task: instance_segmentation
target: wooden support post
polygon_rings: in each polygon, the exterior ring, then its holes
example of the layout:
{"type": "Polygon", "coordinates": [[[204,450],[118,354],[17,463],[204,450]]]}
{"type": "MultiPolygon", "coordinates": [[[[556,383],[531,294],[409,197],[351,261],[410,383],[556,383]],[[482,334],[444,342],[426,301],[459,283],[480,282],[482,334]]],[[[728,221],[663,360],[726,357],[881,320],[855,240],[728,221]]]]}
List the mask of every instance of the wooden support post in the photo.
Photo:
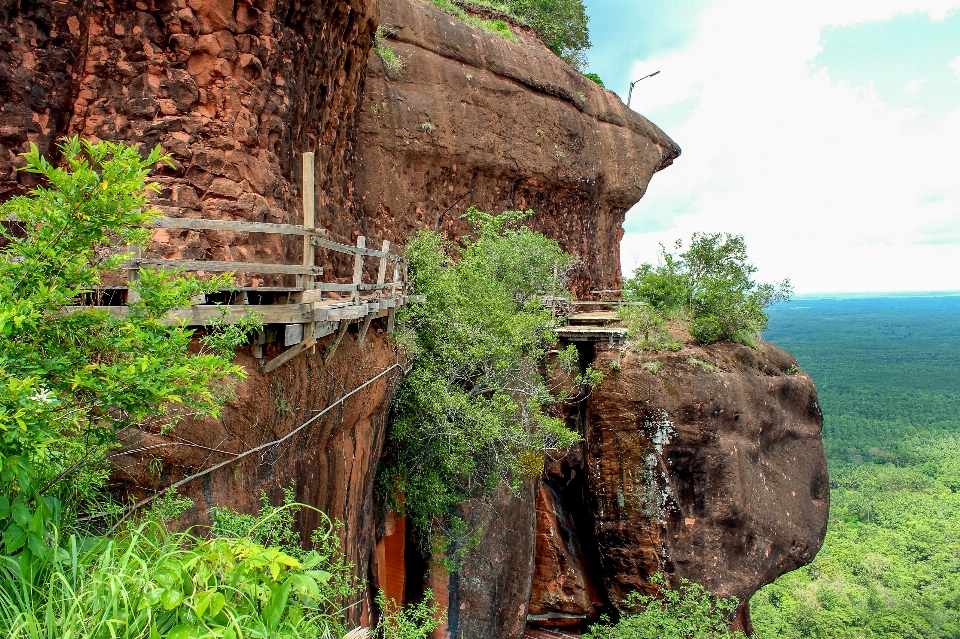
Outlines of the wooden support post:
{"type": "MultiPolygon", "coordinates": [[[[304,228],[315,228],[315,181],[314,177],[315,163],[315,157],[313,152],[305,152],[302,157],[302,172],[303,224],[304,228]]],[[[315,266],[315,249],[310,236],[303,236],[303,266],[315,266]]],[[[314,278],[310,276],[304,276],[302,289],[306,290],[314,288],[314,278]]]]}
{"type": "Polygon", "coordinates": [[[375,315],[371,315],[367,315],[364,319],[358,334],[358,345],[363,345],[368,330],[375,315]]]}
{"type": "Polygon", "coordinates": [[[283,365],[313,346],[316,342],[315,338],[311,335],[295,346],[287,350],[266,364],[263,369],[264,373],[269,373],[283,365]]]}
{"type": "MultiPolygon", "coordinates": [[[[362,282],[363,266],[363,254],[358,252],[355,256],[353,279],[353,283],[356,288],[353,294],[353,300],[355,304],[359,304],[360,300],[360,293],[359,286],[362,282]]],[[[357,240],[357,248],[366,248],[365,236],[359,236],[357,240]]]]}
{"type": "Polygon", "coordinates": [[[391,297],[396,297],[397,293],[397,288],[399,283],[400,273],[400,261],[398,260],[394,262],[394,269],[392,283],[393,281],[393,286],[391,290],[391,297]]]}
{"type": "Polygon", "coordinates": [[[392,307],[388,310],[387,333],[392,335],[394,331],[395,319],[395,315],[396,307],[392,307]]]}
{"type": "MultiPolygon", "coordinates": [[[[134,267],[127,270],[128,290],[126,303],[129,304],[135,303],[141,299],[139,293],[134,290],[133,285],[139,280],[139,266],[134,267]]],[[[139,246],[129,245],[128,251],[132,259],[136,259],[141,257],[141,250],[139,246]]]]}
{"type": "MultiPolygon", "coordinates": [[[[383,285],[385,282],[387,262],[387,257],[382,257],[380,258],[377,282],[378,285],[383,285]]],[[[391,244],[389,240],[384,240],[381,250],[385,253],[389,253],[390,246],[391,244]]],[[[383,297],[383,293],[382,289],[378,289],[376,297],[379,298],[383,297]]]]}
{"type": "Polygon", "coordinates": [[[347,330],[349,324],[349,320],[341,320],[340,325],[334,340],[327,350],[324,357],[324,365],[328,367],[347,330]]]}

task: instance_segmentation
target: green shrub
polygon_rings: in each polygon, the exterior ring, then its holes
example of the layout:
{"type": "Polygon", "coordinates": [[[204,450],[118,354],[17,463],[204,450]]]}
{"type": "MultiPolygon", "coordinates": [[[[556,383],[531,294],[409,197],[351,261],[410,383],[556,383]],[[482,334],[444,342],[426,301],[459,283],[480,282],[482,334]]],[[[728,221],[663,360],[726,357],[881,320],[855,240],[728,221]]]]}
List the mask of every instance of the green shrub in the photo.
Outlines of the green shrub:
{"type": "Polygon", "coordinates": [[[598,74],[594,73],[584,73],[583,75],[587,78],[591,80],[605,89],[605,85],[604,83],[598,74]]]}
{"type": "MultiPolygon", "coordinates": [[[[403,494],[402,508],[422,532],[449,531],[453,537],[469,536],[469,531],[454,520],[451,510],[465,499],[497,487],[502,480],[516,484],[527,469],[535,467],[529,456],[572,444],[578,437],[546,411],[556,400],[540,373],[548,349],[556,340],[553,330],[558,320],[542,306],[541,296],[562,294],[570,259],[555,242],[516,223],[532,212],[508,212],[495,217],[471,208],[465,217],[474,224],[475,234],[457,247],[435,232],[421,231],[408,245],[411,283],[423,300],[403,308],[398,314],[398,338],[414,357],[412,369],[402,382],[393,405],[394,418],[387,438],[387,455],[378,472],[378,495],[386,501],[403,494]]],[[[562,351],[559,365],[579,383],[597,382],[598,371],[590,369],[581,376],[576,370],[576,350],[562,351]]],[[[401,509],[400,499],[393,499],[393,507],[401,509]]]]}
{"type": "MultiPolygon", "coordinates": [[[[624,284],[624,297],[629,300],[647,302],[661,317],[681,321],[687,325],[692,336],[702,343],[730,340],[753,346],[768,322],[764,309],[775,302],[788,300],[791,294],[790,282],[786,280],[776,285],[756,283],[751,279],[757,268],[747,262],[746,246],[742,236],[695,233],[688,250],[676,256],[661,246],[662,263],[656,266],[646,263],[640,266],[624,284]]],[[[675,245],[678,250],[683,246],[679,240],[675,245]]]]}
{"type": "Polygon", "coordinates": [[[393,600],[389,600],[381,590],[377,597],[377,603],[381,611],[381,617],[377,626],[375,636],[379,639],[428,639],[439,624],[438,611],[438,605],[433,599],[432,593],[428,591],[423,601],[404,607],[399,607],[393,600]]]}
{"type": "Polygon", "coordinates": [[[111,538],[68,537],[47,563],[27,569],[24,563],[5,556],[0,559],[0,635],[13,639],[80,637],[87,639],[190,639],[340,637],[345,631],[344,601],[360,592],[339,552],[339,540],[330,521],[312,534],[317,549],[294,556],[277,547],[266,547],[247,535],[201,539],[190,533],[171,533],[158,521],[150,519],[111,538]]]}
{"type": "Polygon", "coordinates": [[[51,166],[32,145],[23,170],[40,175],[48,185],[0,205],[0,216],[16,218],[27,232],[23,238],[5,227],[0,231],[9,243],[0,254],[0,432],[0,529],[5,553],[27,552],[24,560],[48,553],[56,526],[69,525],[74,514],[99,498],[108,473],[104,452],[115,445],[118,430],[148,424],[161,430],[172,428],[184,416],[217,415],[232,389],[231,381],[246,376],[243,368],[232,363],[234,348],[243,341],[254,320],[212,326],[193,349],[194,332],[181,324],[166,325],[161,318],[170,310],[190,305],[189,297],[228,286],[229,275],[205,280],[166,271],[142,270],[135,288],[141,298],[121,317],[98,310],[73,308],[78,297],[99,284],[103,273],[117,268],[127,257],[126,246],[146,244],[150,232],[142,226],[157,213],[146,206],[146,179],[154,163],[170,161],[157,146],[143,159],[134,147],[106,142],[90,143],[73,138],[60,143],[65,168],[51,166]]]}
{"type": "Polygon", "coordinates": [[[589,20],[582,0],[504,0],[511,10],[534,29],[548,48],[576,69],[581,69],[586,63],[585,53],[591,47],[588,24],[589,20]]]}
{"type": "Polygon", "coordinates": [[[621,618],[616,624],[603,623],[592,625],[583,639],[746,639],[742,632],[731,633],[728,628],[736,611],[738,603],[736,598],[714,598],[703,586],[685,579],[681,580],[680,587],[673,589],[664,587],[665,581],[662,575],[655,575],[650,581],[659,586],[657,596],[632,593],[627,596],[621,618]]]}

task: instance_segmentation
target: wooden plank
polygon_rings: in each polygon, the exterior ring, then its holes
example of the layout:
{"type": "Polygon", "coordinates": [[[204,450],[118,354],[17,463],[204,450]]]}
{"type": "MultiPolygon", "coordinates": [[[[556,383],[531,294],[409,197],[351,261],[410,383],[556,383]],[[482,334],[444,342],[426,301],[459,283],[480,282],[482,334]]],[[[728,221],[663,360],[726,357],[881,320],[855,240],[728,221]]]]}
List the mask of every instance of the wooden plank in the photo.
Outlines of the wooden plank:
{"type": "Polygon", "coordinates": [[[181,268],[188,271],[231,272],[237,272],[306,275],[322,275],[323,267],[263,263],[229,262],[198,260],[171,260],[155,258],[134,258],[124,263],[121,267],[131,269],[149,265],[170,268],[181,268]]]}
{"type": "Polygon", "coordinates": [[[292,235],[299,235],[307,237],[323,237],[326,233],[326,229],[308,226],[226,220],[221,220],[198,218],[184,218],[160,217],[144,225],[147,228],[163,228],[197,230],[209,230],[292,235]]]}
{"type": "MultiPolygon", "coordinates": [[[[135,303],[142,298],[132,285],[138,281],[139,277],[139,267],[134,267],[127,270],[127,277],[128,281],[131,285],[128,290],[126,298],[127,304],[135,303]]],[[[140,246],[130,245],[128,248],[128,252],[135,258],[139,258],[141,255],[141,250],[140,246]]]]}
{"type": "Polygon", "coordinates": [[[284,346],[290,346],[298,343],[303,340],[304,332],[304,324],[287,324],[284,328],[284,346]]]}
{"type": "MultiPolygon", "coordinates": [[[[213,323],[223,317],[225,321],[237,321],[252,311],[257,312],[262,318],[263,324],[284,324],[307,323],[313,321],[313,309],[311,304],[276,304],[274,305],[215,305],[195,306],[174,310],[166,314],[162,321],[169,324],[185,320],[188,326],[202,326],[213,323]]],[[[127,317],[131,309],[125,306],[72,306],[63,308],[67,312],[77,312],[94,309],[107,312],[116,317],[127,317]]]]}
{"type": "MultiPolygon", "coordinates": [[[[363,254],[357,253],[354,257],[353,283],[357,288],[353,295],[354,302],[359,302],[360,296],[360,290],[359,288],[362,282],[363,262],[363,254]]],[[[365,237],[360,235],[357,239],[357,247],[361,249],[365,248],[365,237]]]]}
{"type": "Polygon", "coordinates": [[[265,365],[263,371],[267,373],[271,372],[293,359],[316,344],[316,340],[313,336],[309,336],[301,342],[276,357],[265,365]]]}
{"type": "Polygon", "coordinates": [[[374,315],[367,315],[363,322],[359,331],[357,343],[362,346],[364,342],[369,328],[373,319],[374,319],[374,315]]]}
{"type": "MultiPolygon", "coordinates": [[[[384,285],[386,275],[387,259],[386,257],[381,257],[379,265],[377,281],[377,285],[381,286],[384,285]]],[[[390,244],[390,240],[383,240],[382,251],[385,253],[389,253],[390,244]]]]}
{"type": "MultiPolygon", "coordinates": [[[[304,227],[313,227],[315,223],[315,194],[314,175],[315,161],[313,152],[305,152],[302,157],[303,177],[303,208],[304,218],[303,223],[304,227]]],[[[310,267],[315,266],[315,249],[311,241],[311,237],[303,236],[303,265],[310,267]]],[[[305,277],[304,289],[314,289],[314,277],[305,277]]]]}
{"type": "Polygon", "coordinates": [[[382,251],[361,247],[356,247],[335,242],[325,238],[315,237],[310,240],[313,245],[319,247],[339,252],[357,255],[357,254],[372,257],[384,257],[391,261],[399,261],[403,260],[401,255],[385,253],[382,251]]]}

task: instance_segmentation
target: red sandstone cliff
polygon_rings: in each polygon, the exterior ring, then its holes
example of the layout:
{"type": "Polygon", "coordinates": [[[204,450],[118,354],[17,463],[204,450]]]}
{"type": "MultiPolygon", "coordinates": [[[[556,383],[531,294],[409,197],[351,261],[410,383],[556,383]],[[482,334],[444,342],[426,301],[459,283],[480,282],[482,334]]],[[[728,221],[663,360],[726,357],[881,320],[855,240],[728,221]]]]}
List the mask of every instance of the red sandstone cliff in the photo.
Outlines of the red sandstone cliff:
{"type": "MultiPolygon", "coordinates": [[[[56,137],[67,134],[163,146],[175,155],[176,168],[164,172],[157,204],[166,214],[274,222],[299,222],[299,157],[304,150],[317,152],[317,221],[339,239],[402,242],[419,228],[438,228],[453,236],[468,231],[458,217],[471,203],[492,211],[534,208],[532,224],[584,259],[574,284],[578,294],[618,285],[621,225],[625,211],[642,196],[652,175],[679,156],[679,149],[663,132],[556,58],[529,31],[515,25],[516,43],[474,29],[417,0],[258,0],[0,0],[0,198],[32,186],[31,176],[13,171],[29,141],[48,154],[56,137]],[[406,60],[406,71],[390,80],[370,51],[378,19],[394,33],[389,43],[406,60]]],[[[810,559],[823,537],[827,489],[814,387],[807,377],[785,375],[788,356],[767,346],[761,355],[727,344],[668,355],[657,377],[640,368],[643,357],[629,355],[573,420],[587,444],[549,467],[543,484],[464,507],[491,532],[454,575],[432,578],[432,587],[452,609],[443,633],[470,638],[519,637],[526,623],[562,625],[597,618],[653,570],[691,577],[722,593],[747,597],[757,586],[810,559]],[[721,365],[717,374],[686,364],[690,354],[721,365]],[[670,436],[659,444],[647,424],[670,422],[670,436]]],[[[186,487],[200,510],[217,502],[252,511],[261,488],[277,497],[281,487],[296,479],[298,498],[344,521],[348,554],[364,577],[371,561],[375,586],[403,574],[401,593],[415,595],[427,577],[397,536],[409,537],[402,525],[391,525],[377,557],[371,488],[395,378],[391,373],[288,441],[186,487]]],[[[363,350],[349,334],[328,366],[311,354],[269,375],[242,354],[252,373],[220,420],[184,425],[173,438],[140,432],[128,443],[145,451],[117,459],[128,484],[166,485],[224,457],[282,437],[340,396],[393,365],[399,357],[385,335],[371,332],[363,350]]],[[[159,256],[224,260],[297,261],[301,244],[238,233],[160,230],[148,249],[159,256]]],[[[618,355],[600,350],[600,365],[618,355]]],[[[341,265],[323,263],[334,276],[341,265]]]]}
{"type": "Polygon", "coordinates": [[[586,296],[591,289],[619,287],[619,244],[625,212],[642,197],[654,173],[670,164],[680,153],[679,147],[647,119],[626,108],[618,97],[578,73],[552,53],[529,30],[513,25],[517,43],[470,27],[423,0],[380,0],[380,22],[394,34],[389,44],[407,65],[395,80],[388,77],[379,58],[371,56],[360,114],[357,148],[356,205],[377,235],[388,230],[404,238],[421,228],[436,228],[452,236],[469,232],[469,225],[458,218],[471,204],[488,211],[531,209],[537,213],[527,222],[584,259],[574,283],[575,293],[586,296]]]}

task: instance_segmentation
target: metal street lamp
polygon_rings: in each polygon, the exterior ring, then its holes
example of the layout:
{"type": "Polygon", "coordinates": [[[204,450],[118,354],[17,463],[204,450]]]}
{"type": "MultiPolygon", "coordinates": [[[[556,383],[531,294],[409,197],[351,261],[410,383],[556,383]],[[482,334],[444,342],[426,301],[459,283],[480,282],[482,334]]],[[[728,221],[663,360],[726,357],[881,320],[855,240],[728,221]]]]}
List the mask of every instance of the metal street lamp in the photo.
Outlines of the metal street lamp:
{"type": "Polygon", "coordinates": [[[634,90],[634,85],[643,80],[655,76],[661,72],[658,70],[630,83],[628,95],[628,99],[627,104],[628,108],[629,108],[632,96],[633,88],[634,90]]]}

